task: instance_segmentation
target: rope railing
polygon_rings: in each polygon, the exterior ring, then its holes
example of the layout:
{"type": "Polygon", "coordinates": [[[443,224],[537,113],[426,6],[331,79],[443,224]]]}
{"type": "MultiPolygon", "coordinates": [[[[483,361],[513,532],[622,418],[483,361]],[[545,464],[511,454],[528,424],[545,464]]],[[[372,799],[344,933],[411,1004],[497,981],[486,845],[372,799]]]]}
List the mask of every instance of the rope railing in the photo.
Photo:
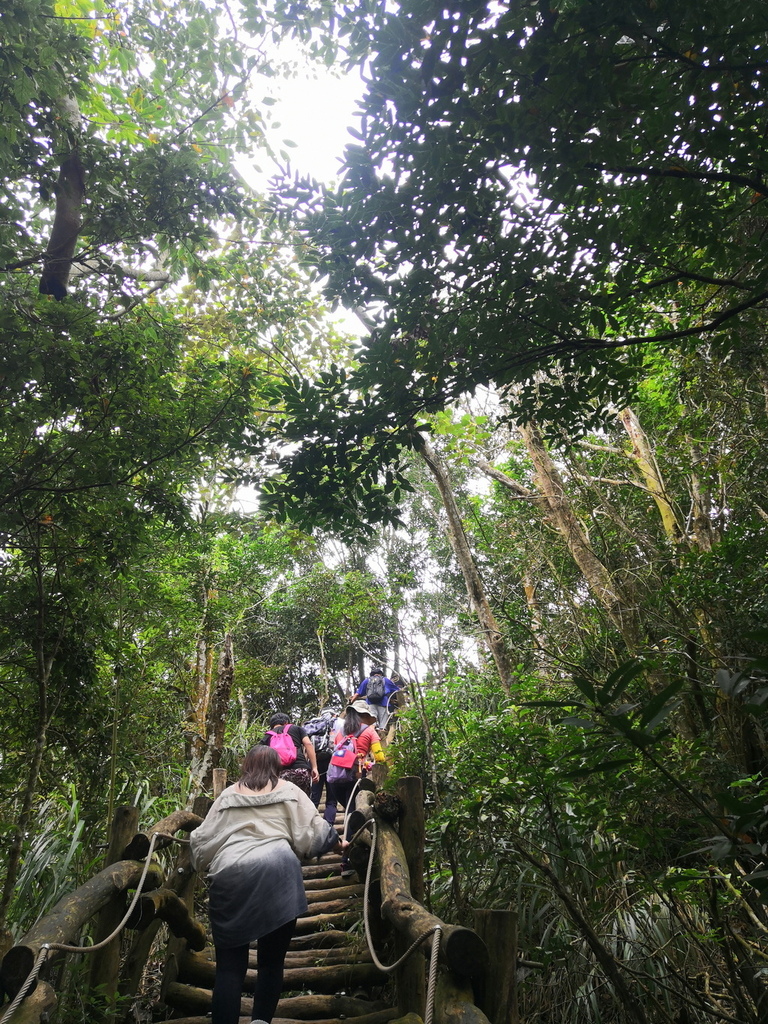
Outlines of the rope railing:
{"type": "MultiPolygon", "coordinates": [[[[367,856],[363,897],[363,918],[365,938],[371,958],[378,969],[384,973],[391,973],[405,964],[428,938],[432,938],[426,992],[423,998],[425,1024],[431,1024],[437,1012],[438,965],[441,961],[448,969],[441,983],[443,992],[439,1019],[443,1018],[447,1002],[462,1003],[464,1007],[464,1020],[487,1024],[487,1019],[472,1000],[470,978],[480,979],[487,973],[488,952],[481,938],[470,929],[448,924],[433,916],[411,895],[406,855],[397,832],[391,824],[391,795],[385,794],[386,818],[380,818],[376,810],[377,798],[369,792],[360,813],[366,819],[350,840],[351,845],[369,830],[371,836],[367,856]],[[375,949],[370,926],[371,890],[374,862],[378,862],[381,893],[381,913],[409,945],[393,964],[383,964],[375,949]]],[[[407,1006],[405,1010],[422,1010],[416,1006],[407,1006]]]]}
{"type": "Polygon", "coordinates": [[[109,935],[98,943],[86,946],[55,942],[46,942],[42,944],[33,966],[16,995],[0,1019],[0,1024],[6,1024],[11,1018],[40,972],[50,953],[55,951],[80,954],[93,953],[105,947],[121,933],[131,916],[143,890],[158,834],[152,836],[142,873],[129,907],[121,921],[109,935]]]}
{"type": "Polygon", "coordinates": [[[436,924],[427,929],[414,940],[406,951],[392,965],[386,965],[381,962],[376,952],[370,930],[369,913],[369,893],[376,848],[377,829],[375,819],[370,819],[359,829],[354,838],[370,827],[372,835],[371,846],[364,885],[363,908],[364,931],[368,948],[374,963],[383,973],[391,973],[404,963],[429,936],[434,935],[431,952],[425,1015],[425,1024],[432,1024],[434,1012],[434,999],[436,987],[439,947],[442,930],[441,924],[436,924]]]}

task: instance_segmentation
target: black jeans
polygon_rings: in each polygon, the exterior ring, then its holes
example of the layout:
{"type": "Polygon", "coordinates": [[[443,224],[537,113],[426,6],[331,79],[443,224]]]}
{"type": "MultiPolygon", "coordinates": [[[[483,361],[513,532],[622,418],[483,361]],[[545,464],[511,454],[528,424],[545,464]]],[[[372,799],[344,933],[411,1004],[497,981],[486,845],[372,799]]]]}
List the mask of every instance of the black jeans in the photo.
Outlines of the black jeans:
{"type": "Polygon", "coordinates": [[[324,812],[324,820],[331,824],[335,822],[337,811],[337,803],[331,792],[331,784],[327,783],[326,770],[321,773],[318,782],[312,784],[310,798],[317,808],[318,808],[324,786],[326,793],[326,804],[324,812]]]}
{"type": "MultiPolygon", "coordinates": [[[[252,1019],[265,1021],[269,1024],[275,1013],[282,989],[285,957],[295,928],[296,920],[294,919],[257,940],[257,976],[254,991],[252,1019]]],[[[224,948],[216,947],[216,971],[212,1002],[212,1024],[239,1024],[242,989],[248,964],[249,945],[224,948]]]]}

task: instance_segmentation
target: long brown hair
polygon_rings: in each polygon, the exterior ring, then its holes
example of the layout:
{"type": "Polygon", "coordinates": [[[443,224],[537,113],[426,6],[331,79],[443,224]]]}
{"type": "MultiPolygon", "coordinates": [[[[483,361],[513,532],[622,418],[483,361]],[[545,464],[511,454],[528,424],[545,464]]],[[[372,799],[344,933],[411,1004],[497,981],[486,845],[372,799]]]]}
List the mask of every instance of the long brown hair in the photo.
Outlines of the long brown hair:
{"type": "Polygon", "coordinates": [[[256,745],[250,749],[243,760],[239,782],[250,789],[258,791],[267,788],[271,783],[271,789],[277,784],[281,765],[280,757],[275,749],[264,745],[256,745]]]}
{"type": "Polygon", "coordinates": [[[363,725],[362,718],[354,708],[348,707],[345,713],[343,731],[344,735],[358,735],[362,730],[363,725]]]}

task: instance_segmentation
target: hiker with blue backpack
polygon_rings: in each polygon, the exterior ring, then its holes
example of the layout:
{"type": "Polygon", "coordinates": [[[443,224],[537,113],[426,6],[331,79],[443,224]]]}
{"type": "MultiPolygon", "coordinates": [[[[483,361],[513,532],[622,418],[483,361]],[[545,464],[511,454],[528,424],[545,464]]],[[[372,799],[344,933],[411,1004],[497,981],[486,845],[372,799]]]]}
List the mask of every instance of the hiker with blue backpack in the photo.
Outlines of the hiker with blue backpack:
{"type": "Polygon", "coordinates": [[[379,729],[385,728],[390,716],[390,701],[393,694],[398,693],[401,687],[384,675],[383,670],[379,667],[372,667],[368,676],[362,680],[352,699],[364,698],[376,720],[379,729]]]}
{"type": "Polygon", "coordinates": [[[272,715],[269,721],[269,729],[261,741],[261,745],[269,746],[276,750],[281,760],[280,778],[291,782],[300,788],[309,797],[312,784],[319,781],[319,775],[315,749],[305,730],[300,726],[291,724],[288,714],[278,712],[272,715]]]}

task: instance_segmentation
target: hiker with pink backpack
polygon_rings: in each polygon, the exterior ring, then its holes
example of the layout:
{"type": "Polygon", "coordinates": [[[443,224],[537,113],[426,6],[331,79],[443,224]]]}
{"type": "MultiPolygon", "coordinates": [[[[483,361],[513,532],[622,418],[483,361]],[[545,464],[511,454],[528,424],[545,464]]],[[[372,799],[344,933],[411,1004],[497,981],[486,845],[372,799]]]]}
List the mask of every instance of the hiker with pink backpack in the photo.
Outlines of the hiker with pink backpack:
{"type": "Polygon", "coordinates": [[[287,714],[278,712],[272,715],[269,721],[269,729],[261,741],[262,745],[269,746],[276,750],[281,761],[280,778],[291,782],[300,788],[306,795],[310,797],[312,783],[319,781],[319,776],[315,749],[309,736],[301,726],[292,724],[287,714]]]}

